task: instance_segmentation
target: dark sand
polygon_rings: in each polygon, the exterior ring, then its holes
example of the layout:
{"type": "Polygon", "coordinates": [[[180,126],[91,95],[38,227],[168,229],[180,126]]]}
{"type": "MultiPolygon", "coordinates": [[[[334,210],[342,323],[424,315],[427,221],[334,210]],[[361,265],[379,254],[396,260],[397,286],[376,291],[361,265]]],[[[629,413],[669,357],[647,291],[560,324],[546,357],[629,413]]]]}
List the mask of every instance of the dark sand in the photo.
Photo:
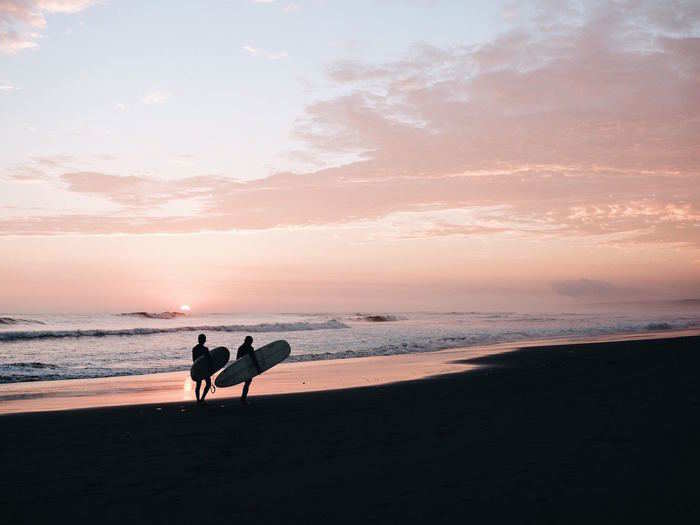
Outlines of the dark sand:
{"type": "Polygon", "coordinates": [[[84,521],[95,523],[192,523],[208,521],[233,523],[436,522],[582,523],[619,522],[699,522],[700,508],[697,485],[700,477],[700,336],[675,339],[561,346],[523,350],[477,360],[491,368],[411,382],[348,390],[256,398],[249,408],[229,399],[203,408],[181,403],[0,416],[0,524],[84,521]]]}

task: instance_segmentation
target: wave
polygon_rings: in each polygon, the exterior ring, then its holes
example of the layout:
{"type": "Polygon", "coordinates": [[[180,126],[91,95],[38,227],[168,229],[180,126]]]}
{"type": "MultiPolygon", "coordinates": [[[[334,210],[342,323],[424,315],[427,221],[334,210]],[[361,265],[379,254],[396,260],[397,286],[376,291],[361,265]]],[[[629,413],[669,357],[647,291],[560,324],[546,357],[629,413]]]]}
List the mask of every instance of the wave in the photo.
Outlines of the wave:
{"type": "MultiPolygon", "coordinates": [[[[201,326],[132,328],[121,330],[81,330],[49,331],[45,327],[0,333],[0,358],[9,362],[0,365],[0,383],[133,375],[190,370],[189,351],[181,349],[179,343],[161,339],[141,340],[132,336],[177,332],[236,332],[240,333],[271,332],[270,339],[287,338],[293,343],[293,351],[288,361],[312,361],[427,352],[450,348],[471,347],[498,343],[557,338],[574,339],[604,335],[693,328],[700,327],[700,317],[696,315],[647,317],[632,321],[618,320],[607,315],[591,320],[568,322],[562,326],[514,323],[483,326],[466,324],[460,319],[447,325],[437,324],[427,331],[425,326],[401,323],[397,325],[352,322],[359,313],[340,318],[352,326],[352,330],[330,333],[316,333],[311,330],[349,329],[339,320],[310,319],[306,322],[201,326]],[[55,351],[55,338],[88,337],[84,340],[65,340],[79,352],[90,347],[86,354],[69,355],[55,351]],[[13,352],[12,344],[5,352],[1,341],[16,341],[32,350],[31,357],[21,357],[13,352]],[[126,336],[124,340],[88,338],[105,336],[126,336]],[[302,330],[310,331],[288,336],[275,334],[275,332],[293,332],[302,330]],[[106,352],[94,352],[95,347],[106,352]]],[[[0,403],[7,398],[0,394],[0,403]]]]}
{"type": "Polygon", "coordinates": [[[15,362],[11,363],[0,364],[0,383],[26,382],[31,381],[64,379],[63,373],[57,372],[60,367],[57,365],[39,362],[15,362]]]}
{"type": "Polygon", "coordinates": [[[669,330],[673,328],[674,327],[670,324],[666,322],[660,322],[656,323],[651,323],[647,324],[645,328],[648,330],[656,331],[659,330],[669,330]]]}
{"type": "Polygon", "coordinates": [[[120,316],[129,317],[137,317],[151,319],[171,319],[181,317],[186,317],[186,314],[182,312],[171,311],[169,312],[153,313],[142,311],[137,312],[130,312],[117,314],[120,316]]]}
{"type": "Polygon", "coordinates": [[[28,324],[33,324],[42,325],[46,323],[36,320],[22,319],[18,318],[6,317],[0,317],[0,325],[5,325],[28,324]]]}
{"type": "Polygon", "coordinates": [[[136,336],[183,332],[247,332],[254,333],[277,332],[286,332],[350,328],[338,320],[331,320],[317,323],[305,322],[279,323],[264,323],[252,325],[212,325],[157,328],[102,329],[44,331],[40,330],[30,331],[16,331],[0,332],[0,341],[33,340],[37,339],[95,337],[120,336],[136,336]]]}
{"type": "Polygon", "coordinates": [[[0,365],[0,369],[8,368],[29,369],[58,369],[60,366],[52,364],[39,362],[17,362],[13,363],[9,363],[0,365]]]}
{"type": "MultiPolygon", "coordinates": [[[[40,381],[51,381],[69,379],[79,379],[84,377],[78,376],[73,377],[60,374],[24,375],[26,374],[6,374],[0,373],[0,384],[17,383],[40,381]]],[[[26,394],[2,394],[0,397],[0,401],[6,401],[15,398],[21,398],[26,396],[26,394]]]]}
{"type": "Polygon", "coordinates": [[[390,315],[368,314],[357,314],[354,319],[359,321],[376,322],[394,322],[399,320],[398,316],[390,315]]]}

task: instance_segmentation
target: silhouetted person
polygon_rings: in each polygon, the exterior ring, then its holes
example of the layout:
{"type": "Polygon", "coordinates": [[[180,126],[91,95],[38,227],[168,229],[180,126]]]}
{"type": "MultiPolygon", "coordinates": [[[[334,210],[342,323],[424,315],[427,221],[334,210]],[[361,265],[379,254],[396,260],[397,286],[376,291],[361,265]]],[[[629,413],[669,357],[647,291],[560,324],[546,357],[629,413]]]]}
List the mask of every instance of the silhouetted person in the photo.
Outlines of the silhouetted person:
{"type": "MultiPolygon", "coordinates": [[[[250,336],[246,336],[243,344],[238,349],[236,359],[240,359],[248,355],[250,355],[259,374],[262,372],[252,345],[254,339],[250,336]]],[[[241,399],[241,403],[247,404],[247,397],[250,386],[252,382],[252,379],[245,381],[243,388],[241,399]]]]}
{"type": "MultiPolygon", "coordinates": [[[[192,356],[193,362],[203,355],[206,356],[209,361],[210,370],[213,370],[213,361],[209,352],[209,349],[203,344],[206,342],[206,338],[205,334],[199,334],[198,339],[198,343],[192,350],[192,356]]],[[[200,391],[202,380],[197,380],[195,390],[197,403],[204,403],[205,398],[211,387],[211,377],[207,376],[205,380],[206,384],[204,391],[200,399],[200,391]]]]}

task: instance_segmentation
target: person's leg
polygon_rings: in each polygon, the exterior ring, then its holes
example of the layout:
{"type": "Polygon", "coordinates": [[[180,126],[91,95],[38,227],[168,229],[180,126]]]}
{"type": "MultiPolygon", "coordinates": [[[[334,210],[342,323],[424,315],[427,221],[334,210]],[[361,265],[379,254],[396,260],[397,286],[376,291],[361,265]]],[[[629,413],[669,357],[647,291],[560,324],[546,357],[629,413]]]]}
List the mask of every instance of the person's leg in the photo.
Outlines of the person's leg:
{"type": "Polygon", "coordinates": [[[198,402],[200,401],[200,394],[201,380],[197,380],[196,383],[195,391],[197,403],[198,402]]]}
{"type": "Polygon", "coordinates": [[[205,381],[206,381],[205,389],[204,390],[201,399],[201,401],[205,401],[204,400],[211,387],[211,381],[210,377],[207,377],[205,381]]]}
{"type": "Polygon", "coordinates": [[[253,380],[249,380],[244,383],[241,399],[242,403],[247,403],[247,397],[250,386],[253,380]]]}

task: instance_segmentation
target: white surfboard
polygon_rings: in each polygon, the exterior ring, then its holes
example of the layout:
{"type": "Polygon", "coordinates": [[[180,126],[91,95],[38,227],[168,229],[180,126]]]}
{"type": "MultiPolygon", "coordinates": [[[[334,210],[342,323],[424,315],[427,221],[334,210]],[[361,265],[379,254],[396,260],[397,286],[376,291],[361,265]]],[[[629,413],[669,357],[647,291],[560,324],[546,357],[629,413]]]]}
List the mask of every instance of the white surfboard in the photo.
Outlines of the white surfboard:
{"type": "MultiPolygon", "coordinates": [[[[250,355],[247,355],[242,358],[235,361],[223,370],[216,378],[215,383],[216,387],[229,387],[246,381],[259,374],[250,355]]],[[[283,340],[278,340],[255,350],[255,355],[260,366],[261,373],[281,362],[289,356],[291,351],[289,343],[283,340]]]]}

